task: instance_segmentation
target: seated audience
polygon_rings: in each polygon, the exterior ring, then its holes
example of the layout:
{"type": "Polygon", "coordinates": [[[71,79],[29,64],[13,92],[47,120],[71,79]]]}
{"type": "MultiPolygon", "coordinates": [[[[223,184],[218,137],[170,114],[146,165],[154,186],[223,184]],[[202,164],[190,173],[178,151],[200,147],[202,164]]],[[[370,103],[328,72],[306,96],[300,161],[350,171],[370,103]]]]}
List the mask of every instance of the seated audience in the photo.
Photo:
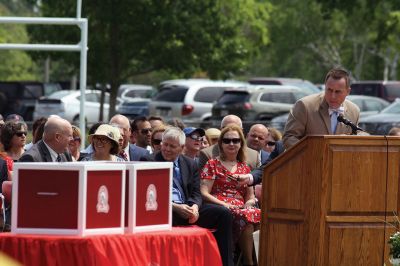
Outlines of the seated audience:
{"type": "Polygon", "coordinates": [[[233,265],[232,250],[232,215],[228,209],[223,206],[207,203],[203,204],[200,192],[200,182],[197,165],[194,161],[188,157],[181,154],[185,144],[185,135],[182,130],[176,127],[168,127],[163,134],[162,139],[161,151],[155,154],[155,161],[166,161],[174,163],[173,170],[173,189],[172,200],[173,218],[172,222],[174,226],[179,226],[193,224],[214,230],[214,235],[217,241],[222,260],[224,265],[233,265]]]}
{"type": "Polygon", "coordinates": [[[1,130],[1,141],[3,145],[4,150],[7,154],[13,161],[17,161],[25,151],[24,148],[26,143],[27,129],[27,125],[23,122],[15,122],[9,121],[4,124],[1,130]]]}
{"type": "Polygon", "coordinates": [[[79,161],[83,159],[83,156],[81,159],[80,154],[81,136],[80,130],[77,126],[73,125],[72,126],[72,138],[69,143],[69,150],[71,154],[73,162],[74,161],[79,161]]]}
{"type": "Polygon", "coordinates": [[[137,146],[146,149],[152,154],[152,150],[150,145],[151,141],[151,137],[152,129],[150,122],[148,121],[146,117],[142,116],[134,119],[131,124],[132,133],[134,134],[136,143],[134,144],[137,146]]]}
{"type": "Polygon", "coordinates": [[[162,135],[166,128],[166,126],[162,126],[154,128],[151,137],[151,146],[153,150],[153,154],[155,154],[161,150],[162,135]]]}
{"type": "Polygon", "coordinates": [[[206,137],[210,145],[214,145],[218,143],[219,135],[220,137],[221,131],[219,129],[215,128],[208,128],[205,132],[206,137]]]}
{"type": "Polygon", "coordinates": [[[185,146],[183,152],[183,154],[197,161],[198,157],[198,154],[201,148],[201,143],[205,134],[204,130],[200,128],[191,127],[187,127],[182,131],[184,132],[186,137],[185,146]]]}
{"type": "Polygon", "coordinates": [[[150,116],[148,119],[149,123],[151,124],[151,128],[154,129],[158,127],[165,126],[164,120],[161,117],[157,116],[150,116]]]}
{"type": "MultiPolygon", "coordinates": [[[[269,127],[268,129],[269,133],[267,137],[266,145],[264,146],[264,150],[270,154],[272,153],[277,145],[283,145],[281,141],[282,139],[282,133],[278,130],[272,127],[269,127]],[[277,144],[275,144],[279,141],[281,143],[277,144]]],[[[281,147],[282,150],[285,150],[283,149],[285,148],[281,147]]]]}
{"type": "Polygon", "coordinates": [[[106,124],[104,124],[99,126],[95,133],[89,136],[89,138],[92,144],[93,152],[90,156],[87,156],[82,159],[82,161],[96,161],[100,160],[113,161],[117,161],[122,162],[125,160],[117,156],[120,149],[119,146],[120,133],[119,129],[113,126],[106,124]]]}
{"type": "Polygon", "coordinates": [[[41,139],[42,139],[42,137],[44,125],[47,120],[47,118],[43,117],[40,118],[35,120],[32,126],[32,142],[29,143],[25,145],[25,150],[29,150],[33,145],[34,144],[41,139]],[[41,130],[41,132],[38,132],[39,127],[41,130]]]}
{"type": "Polygon", "coordinates": [[[244,264],[249,265],[253,265],[253,232],[259,229],[261,217],[261,213],[260,209],[256,208],[256,202],[253,187],[245,185],[239,185],[236,179],[232,176],[236,174],[246,174],[250,172],[250,168],[245,161],[245,154],[246,146],[244,136],[241,128],[235,125],[228,125],[221,131],[221,135],[218,142],[220,153],[218,157],[209,160],[201,172],[201,193],[205,201],[223,206],[230,210],[234,216],[234,236],[239,236],[238,243],[244,255],[244,264]]]}
{"type": "MultiPolygon", "coordinates": [[[[88,139],[89,145],[84,149],[80,151],[80,157],[82,157],[82,158],[90,155],[93,151],[92,145],[89,138],[88,139]]],[[[88,134],[89,136],[95,133],[95,132],[100,125],[105,124],[104,122],[100,122],[93,124],[89,129],[88,134]]]]}
{"type": "Polygon", "coordinates": [[[400,136],[400,128],[398,127],[394,127],[392,128],[391,128],[388,134],[390,136],[400,136]]]}
{"type": "Polygon", "coordinates": [[[207,136],[203,136],[201,141],[200,148],[200,149],[204,149],[209,147],[210,145],[207,138],[205,137],[207,136]]]}
{"type": "Polygon", "coordinates": [[[66,120],[58,116],[52,115],[48,119],[44,126],[43,138],[32,146],[32,148],[27,151],[23,154],[19,160],[21,162],[61,162],[72,161],[71,155],[68,151],[68,145],[72,137],[72,128],[70,123],[66,120]]]}

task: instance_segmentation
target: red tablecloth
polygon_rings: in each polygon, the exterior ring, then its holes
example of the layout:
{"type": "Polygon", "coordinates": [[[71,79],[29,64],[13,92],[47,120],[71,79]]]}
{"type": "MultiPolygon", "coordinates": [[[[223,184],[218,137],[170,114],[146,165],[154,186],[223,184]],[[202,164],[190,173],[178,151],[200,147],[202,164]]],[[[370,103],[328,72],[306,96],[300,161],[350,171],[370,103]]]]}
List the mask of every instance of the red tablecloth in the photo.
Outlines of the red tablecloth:
{"type": "Polygon", "coordinates": [[[25,265],[97,265],[149,265],[153,266],[174,265],[205,265],[210,266],[222,264],[215,238],[208,230],[197,227],[174,227],[172,231],[168,231],[132,234],[119,235],[78,237],[62,236],[18,235],[7,233],[0,234],[0,250],[19,261],[25,265]]]}

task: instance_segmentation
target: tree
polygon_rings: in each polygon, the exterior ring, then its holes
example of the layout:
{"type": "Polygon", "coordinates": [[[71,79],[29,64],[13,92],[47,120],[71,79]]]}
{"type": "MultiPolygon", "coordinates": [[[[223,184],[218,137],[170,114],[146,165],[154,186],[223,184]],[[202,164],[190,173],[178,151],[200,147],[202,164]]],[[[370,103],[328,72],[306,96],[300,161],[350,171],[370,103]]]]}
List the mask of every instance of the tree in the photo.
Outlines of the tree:
{"type": "MultiPolygon", "coordinates": [[[[257,54],[260,48],[268,44],[268,33],[266,25],[269,13],[269,5],[255,0],[177,0],[173,1],[163,0],[127,0],[123,1],[107,0],[98,1],[94,0],[86,0],[83,6],[83,16],[89,19],[89,28],[88,80],[92,82],[111,83],[111,101],[110,108],[114,111],[117,89],[119,84],[130,77],[140,74],[160,70],[186,77],[198,72],[205,72],[212,78],[227,78],[236,72],[244,69],[251,58],[257,54]]],[[[75,5],[73,0],[64,1],[43,1],[42,12],[44,16],[50,16],[71,17],[75,16],[75,5]]],[[[41,41],[65,41],[78,40],[77,31],[65,30],[41,30],[30,31],[34,39],[41,41]]]]}

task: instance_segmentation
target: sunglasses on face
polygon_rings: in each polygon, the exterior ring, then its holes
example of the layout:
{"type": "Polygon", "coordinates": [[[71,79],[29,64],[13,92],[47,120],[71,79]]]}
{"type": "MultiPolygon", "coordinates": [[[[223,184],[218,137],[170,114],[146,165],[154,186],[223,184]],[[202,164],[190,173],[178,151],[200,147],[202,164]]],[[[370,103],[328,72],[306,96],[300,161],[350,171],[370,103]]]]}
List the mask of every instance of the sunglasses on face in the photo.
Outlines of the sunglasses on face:
{"type": "Polygon", "coordinates": [[[27,134],[28,133],[24,131],[22,132],[16,132],[15,135],[19,137],[26,136],[27,134]]]}
{"type": "Polygon", "coordinates": [[[153,139],[152,142],[154,145],[160,145],[162,141],[161,139],[153,139]]]}
{"type": "Polygon", "coordinates": [[[145,135],[149,133],[150,132],[151,134],[152,130],[151,128],[145,128],[147,129],[142,129],[140,130],[141,134],[145,135]]]}
{"type": "Polygon", "coordinates": [[[233,143],[234,144],[238,144],[242,141],[241,140],[240,138],[223,138],[222,141],[222,143],[227,144],[233,143]]]}
{"type": "Polygon", "coordinates": [[[189,135],[188,137],[192,139],[192,140],[201,141],[202,139],[202,137],[197,135],[189,135]]]}
{"type": "Polygon", "coordinates": [[[270,141],[266,143],[268,144],[266,145],[271,146],[275,146],[276,142],[270,141]]]}

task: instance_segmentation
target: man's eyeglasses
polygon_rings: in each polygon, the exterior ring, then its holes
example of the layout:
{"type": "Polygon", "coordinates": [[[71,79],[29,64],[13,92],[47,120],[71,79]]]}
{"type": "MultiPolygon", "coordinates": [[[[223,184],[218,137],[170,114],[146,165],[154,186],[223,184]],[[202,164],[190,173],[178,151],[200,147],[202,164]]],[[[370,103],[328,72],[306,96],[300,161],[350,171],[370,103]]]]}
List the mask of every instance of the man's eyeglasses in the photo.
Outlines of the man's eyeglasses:
{"type": "Polygon", "coordinates": [[[27,134],[28,133],[24,131],[22,132],[16,132],[15,135],[19,137],[26,136],[27,134]]]}
{"type": "Polygon", "coordinates": [[[162,141],[161,139],[153,139],[152,142],[154,145],[160,145],[162,141]]]}
{"type": "Polygon", "coordinates": [[[140,130],[141,134],[145,135],[149,133],[150,132],[151,134],[152,130],[151,128],[144,128],[146,129],[142,129],[140,130]]]}
{"type": "Polygon", "coordinates": [[[232,143],[234,144],[238,144],[242,141],[241,140],[240,138],[223,138],[222,141],[224,144],[228,144],[232,143]]]}
{"type": "Polygon", "coordinates": [[[198,135],[189,135],[188,137],[192,139],[192,140],[201,141],[203,137],[202,137],[198,135]]]}
{"type": "Polygon", "coordinates": [[[268,144],[266,145],[271,146],[275,146],[276,142],[270,141],[266,143],[268,144]]]}

